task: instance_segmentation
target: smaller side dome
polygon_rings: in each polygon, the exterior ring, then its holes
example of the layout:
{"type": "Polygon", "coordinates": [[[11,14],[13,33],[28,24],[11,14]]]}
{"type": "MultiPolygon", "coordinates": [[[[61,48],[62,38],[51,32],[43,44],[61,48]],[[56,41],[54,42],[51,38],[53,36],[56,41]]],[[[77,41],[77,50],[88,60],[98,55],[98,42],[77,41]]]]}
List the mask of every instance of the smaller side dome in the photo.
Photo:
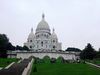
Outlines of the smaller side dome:
{"type": "Polygon", "coordinates": [[[51,37],[57,39],[57,36],[54,29],[53,30],[53,34],[52,32],[51,37]]]}
{"type": "Polygon", "coordinates": [[[31,28],[31,32],[28,37],[29,40],[30,38],[33,39],[34,37],[33,28],[31,28]]]}

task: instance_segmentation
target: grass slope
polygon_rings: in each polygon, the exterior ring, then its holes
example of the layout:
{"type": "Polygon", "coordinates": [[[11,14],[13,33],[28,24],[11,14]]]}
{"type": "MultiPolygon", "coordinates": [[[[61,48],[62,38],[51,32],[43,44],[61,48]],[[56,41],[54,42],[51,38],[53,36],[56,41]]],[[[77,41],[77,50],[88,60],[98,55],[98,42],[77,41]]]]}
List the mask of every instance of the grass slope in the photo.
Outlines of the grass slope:
{"type": "MultiPolygon", "coordinates": [[[[100,75],[100,69],[95,68],[95,67],[85,64],[73,64],[75,63],[71,64],[58,64],[60,63],[52,64],[47,64],[43,63],[45,64],[41,63],[43,64],[32,64],[35,65],[37,68],[37,72],[33,72],[33,68],[31,74],[32,75],[100,75]]],[[[33,67],[34,69],[34,66],[33,67]]]]}
{"type": "Polygon", "coordinates": [[[0,58],[0,67],[6,67],[8,65],[13,62],[17,62],[19,60],[15,58],[0,58]]]}

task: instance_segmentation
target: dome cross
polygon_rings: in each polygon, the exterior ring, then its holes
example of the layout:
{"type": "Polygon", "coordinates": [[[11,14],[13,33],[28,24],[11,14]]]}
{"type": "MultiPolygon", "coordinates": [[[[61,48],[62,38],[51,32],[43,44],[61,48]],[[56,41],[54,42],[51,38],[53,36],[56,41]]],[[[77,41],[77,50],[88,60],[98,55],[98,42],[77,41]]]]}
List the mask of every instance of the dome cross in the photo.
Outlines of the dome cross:
{"type": "Polygon", "coordinates": [[[55,32],[55,29],[53,27],[53,32],[55,32]]]}
{"type": "Polygon", "coordinates": [[[31,32],[33,32],[33,28],[31,28],[31,32]]]}
{"type": "Polygon", "coordinates": [[[44,12],[42,15],[42,19],[46,18],[45,17],[44,12]]]}

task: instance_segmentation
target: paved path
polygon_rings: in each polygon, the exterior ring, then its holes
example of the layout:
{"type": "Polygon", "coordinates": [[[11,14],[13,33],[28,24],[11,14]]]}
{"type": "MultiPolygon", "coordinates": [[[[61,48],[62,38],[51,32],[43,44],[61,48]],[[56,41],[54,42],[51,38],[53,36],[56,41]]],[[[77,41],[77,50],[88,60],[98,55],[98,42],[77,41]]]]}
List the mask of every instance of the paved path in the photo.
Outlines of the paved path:
{"type": "Polygon", "coordinates": [[[28,65],[28,63],[33,59],[31,58],[27,59],[25,59],[19,63],[17,63],[13,64],[10,68],[6,69],[4,69],[0,70],[0,75],[22,75],[22,74],[24,70],[28,65]]]}
{"type": "Polygon", "coordinates": [[[100,66],[89,62],[86,62],[84,63],[89,64],[98,68],[100,68],[100,66]]]}

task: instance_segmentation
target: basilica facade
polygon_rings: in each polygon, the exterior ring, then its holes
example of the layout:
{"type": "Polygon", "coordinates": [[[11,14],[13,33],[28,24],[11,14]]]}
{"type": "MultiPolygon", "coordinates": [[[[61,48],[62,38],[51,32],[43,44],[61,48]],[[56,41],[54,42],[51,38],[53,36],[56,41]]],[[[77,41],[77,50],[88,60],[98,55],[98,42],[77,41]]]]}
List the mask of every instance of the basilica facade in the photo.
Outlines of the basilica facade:
{"type": "Polygon", "coordinates": [[[33,34],[33,28],[32,28],[27,40],[27,42],[23,44],[26,46],[31,50],[35,50],[33,51],[38,50],[62,50],[62,48],[61,44],[58,40],[57,36],[54,29],[52,30],[52,34],[50,28],[48,24],[45,20],[45,16],[43,13],[42,18],[42,19],[38,24],[36,30],[35,34],[34,32],[33,34]]]}
{"type": "Polygon", "coordinates": [[[11,51],[10,54],[8,51],[7,55],[8,53],[8,58],[21,58],[23,59],[28,58],[32,56],[42,59],[46,56],[49,56],[51,58],[56,58],[56,59],[60,57],[63,57],[65,61],[66,60],[76,60],[80,58],[79,56],[80,52],[79,52],[63,51],[62,48],[61,44],[58,40],[58,38],[56,34],[54,29],[52,30],[52,34],[50,28],[48,24],[45,20],[45,17],[43,13],[42,18],[42,20],[38,23],[35,33],[33,32],[33,28],[32,28],[30,33],[27,39],[27,42],[23,44],[26,46],[30,49],[30,51],[22,50],[11,51]]]}

